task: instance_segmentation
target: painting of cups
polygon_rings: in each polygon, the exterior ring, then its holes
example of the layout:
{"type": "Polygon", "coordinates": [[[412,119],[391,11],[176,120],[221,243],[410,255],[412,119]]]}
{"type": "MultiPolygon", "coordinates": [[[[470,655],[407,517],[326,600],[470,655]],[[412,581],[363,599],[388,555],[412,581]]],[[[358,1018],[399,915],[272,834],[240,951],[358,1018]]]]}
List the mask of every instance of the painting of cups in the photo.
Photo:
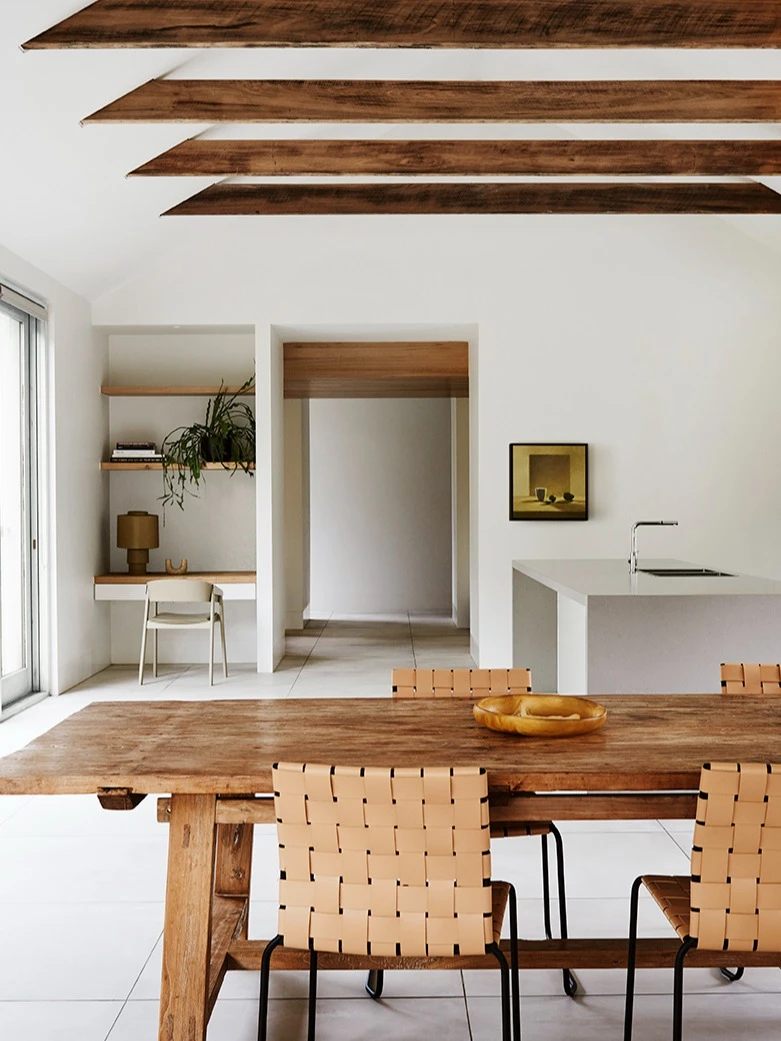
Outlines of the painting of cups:
{"type": "Polygon", "coordinates": [[[510,520],[586,520],[588,516],[587,471],[587,444],[510,444],[510,520]]]}

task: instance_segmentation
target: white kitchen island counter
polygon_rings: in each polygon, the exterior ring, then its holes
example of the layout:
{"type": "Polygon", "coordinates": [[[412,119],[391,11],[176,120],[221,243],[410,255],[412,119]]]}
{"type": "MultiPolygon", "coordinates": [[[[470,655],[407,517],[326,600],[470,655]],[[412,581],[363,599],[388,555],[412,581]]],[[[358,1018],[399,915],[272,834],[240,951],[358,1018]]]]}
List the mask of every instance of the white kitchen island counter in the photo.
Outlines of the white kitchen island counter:
{"type": "MultiPolygon", "coordinates": [[[[719,664],[725,661],[778,662],[781,658],[781,582],[747,575],[682,577],[659,576],[641,573],[630,575],[627,560],[554,560],[513,560],[513,665],[532,668],[534,690],[567,693],[661,693],[714,692],[719,690],[719,664]]],[[[687,568],[700,566],[674,560],[640,560],[640,568],[687,568]]]]}

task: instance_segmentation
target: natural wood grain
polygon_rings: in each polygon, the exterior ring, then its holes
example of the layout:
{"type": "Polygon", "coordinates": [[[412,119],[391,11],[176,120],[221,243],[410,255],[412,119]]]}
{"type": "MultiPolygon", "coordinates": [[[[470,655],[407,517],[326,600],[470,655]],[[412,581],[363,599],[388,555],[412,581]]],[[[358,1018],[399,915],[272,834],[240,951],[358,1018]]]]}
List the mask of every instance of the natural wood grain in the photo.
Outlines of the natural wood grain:
{"type": "Polygon", "coordinates": [[[226,897],[215,894],[213,898],[207,1001],[207,1020],[214,1008],[226,973],[230,965],[229,952],[232,943],[247,940],[247,932],[249,904],[248,899],[237,897],[226,897]]]}
{"type": "Polygon", "coordinates": [[[442,47],[779,47],[779,4],[771,0],[583,0],[445,0],[424,3],[414,0],[264,0],[99,0],[25,43],[24,48],[110,47],[307,46],[442,47]]]}
{"type": "MultiPolygon", "coordinates": [[[[146,463],[142,462],[136,463],[127,463],[102,461],[99,469],[108,471],[117,470],[162,470],[162,463],[146,463]]],[[[228,462],[226,464],[210,462],[201,464],[201,470],[234,470],[239,468],[239,464],[228,462]]],[[[248,463],[249,469],[254,469],[255,463],[248,463]]]]}
{"type": "Polygon", "coordinates": [[[105,788],[98,790],[97,795],[99,803],[104,810],[113,811],[129,811],[134,809],[147,797],[143,794],[135,793],[125,788],[105,788]]]}
{"type": "MultiPolygon", "coordinates": [[[[624,175],[647,176],[672,175],[704,176],[781,174],[781,141],[737,140],[487,140],[483,139],[378,141],[374,140],[247,140],[191,139],[180,144],[131,172],[131,176],[179,176],[426,175],[624,175]]],[[[119,389],[103,388],[103,393],[119,393],[119,389]]]]}
{"type": "Polygon", "coordinates": [[[759,183],[702,182],[674,183],[656,182],[564,182],[486,183],[449,182],[435,183],[315,185],[242,184],[214,185],[167,211],[166,216],[249,215],[518,214],[540,213],[593,214],[599,213],[672,214],[695,213],[724,214],[781,212],[781,195],[759,183]]]}
{"type": "MultiPolygon", "coordinates": [[[[210,1010],[216,1001],[227,967],[227,953],[231,942],[237,939],[247,939],[254,830],[253,826],[242,823],[221,823],[215,811],[217,823],[217,840],[214,884],[215,902],[227,897],[231,899],[232,910],[222,918],[220,932],[216,931],[214,925],[217,908],[213,913],[211,965],[210,970],[209,1003],[210,1010]]],[[[220,799],[215,810],[219,811],[220,799]]]]}
{"type": "Polygon", "coordinates": [[[87,117],[83,122],[189,122],[210,123],[233,122],[486,122],[767,122],[781,119],[781,81],[698,80],[562,81],[226,80],[155,79],[139,87],[87,117]]]}
{"type": "MultiPolygon", "coordinates": [[[[520,967],[530,969],[553,968],[591,968],[614,969],[626,968],[627,937],[614,938],[572,938],[565,940],[519,940],[518,949],[520,967]]],[[[638,968],[671,968],[681,941],[674,937],[647,938],[638,938],[637,963],[638,968]]],[[[408,958],[402,963],[405,969],[451,970],[496,969],[496,961],[491,955],[466,957],[459,954],[457,959],[408,958]]],[[[320,952],[317,967],[324,970],[341,969],[366,970],[398,968],[399,963],[397,959],[320,952]]],[[[228,955],[228,964],[232,968],[258,972],[265,941],[252,940],[233,944],[228,955]]],[[[271,965],[276,970],[303,970],[308,968],[308,952],[281,947],[274,954],[271,965]]],[[[733,965],[744,964],[748,966],[777,966],[781,963],[778,954],[765,952],[736,953],[733,965]]],[[[687,958],[687,966],[701,966],[718,965],[719,952],[693,950],[687,958]]],[[[501,940],[501,946],[509,960],[510,947],[508,939],[501,940]]]]}
{"type": "Polygon", "coordinates": [[[608,710],[608,724],[594,733],[571,738],[524,738],[492,732],[473,721],[471,704],[447,699],[427,701],[424,711],[417,701],[373,698],[180,702],[93,703],[19,750],[0,760],[0,794],[95,793],[100,787],[126,787],[139,793],[245,793],[270,791],[272,763],[279,760],[365,765],[368,753],[374,766],[481,764],[488,769],[490,786],[529,792],[611,792],[696,790],[704,760],[781,762],[780,700],[772,696],[729,698],[716,695],[594,695],[608,710]]]}
{"type": "Polygon", "coordinates": [[[696,796],[692,794],[641,793],[633,795],[589,794],[562,795],[515,794],[509,800],[501,801],[492,795],[490,810],[492,823],[500,823],[535,820],[616,820],[679,819],[694,818],[696,807],[696,796]]]}
{"type": "MultiPolygon", "coordinates": [[[[240,389],[239,385],[217,386],[119,386],[101,385],[101,394],[105,396],[134,397],[161,396],[212,396],[221,391],[228,394],[238,394],[240,389]]],[[[255,396],[255,388],[241,392],[241,396],[255,396]]]]}
{"type": "Polygon", "coordinates": [[[172,797],[169,831],[169,849],[164,928],[159,1041],[199,1041],[204,1036],[208,1019],[208,977],[211,954],[212,893],[215,857],[215,794],[177,794],[172,797]]]}
{"type": "Polygon", "coordinates": [[[249,890],[253,840],[253,829],[250,825],[242,823],[218,823],[215,881],[215,893],[224,896],[240,896],[249,897],[249,890]]]}
{"type": "MultiPolygon", "coordinates": [[[[148,581],[171,577],[165,572],[154,572],[150,571],[143,575],[132,575],[126,572],[95,575],[93,581],[95,585],[145,585],[148,581]]],[[[256,583],[256,571],[237,572],[210,572],[188,571],[185,577],[207,581],[219,585],[241,583],[256,583]]]]}
{"type": "MultiPolygon", "coordinates": [[[[565,820],[616,820],[679,819],[694,818],[697,798],[693,793],[670,794],[655,792],[630,795],[583,793],[567,795],[510,794],[493,788],[491,792],[490,807],[491,821],[497,823],[548,819],[565,820]]],[[[231,798],[217,801],[217,823],[238,823],[271,824],[276,822],[273,800],[266,798],[243,799],[231,798]]],[[[160,823],[168,823],[170,811],[170,799],[160,798],[157,807],[157,818],[160,823]]]]}
{"type": "Polygon", "coordinates": [[[449,342],[378,342],[287,343],[283,345],[284,393],[285,398],[398,397],[468,397],[468,343],[459,341],[449,342]]]}

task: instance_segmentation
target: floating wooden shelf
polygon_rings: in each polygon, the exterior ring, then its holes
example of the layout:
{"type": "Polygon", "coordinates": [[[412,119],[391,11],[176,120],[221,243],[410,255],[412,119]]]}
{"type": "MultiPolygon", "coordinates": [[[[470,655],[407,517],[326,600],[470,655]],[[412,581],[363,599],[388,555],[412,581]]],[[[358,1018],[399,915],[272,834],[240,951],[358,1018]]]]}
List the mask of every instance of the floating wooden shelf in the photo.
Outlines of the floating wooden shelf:
{"type": "MultiPolygon", "coordinates": [[[[101,394],[105,396],[130,397],[159,396],[211,396],[216,394],[222,389],[225,393],[236,394],[241,390],[239,386],[228,385],[221,388],[217,386],[114,386],[102,385],[101,394]]],[[[252,388],[241,392],[241,396],[254,396],[256,391],[252,388]]]]}
{"type": "MultiPolygon", "coordinates": [[[[107,462],[103,461],[100,465],[101,470],[134,470],[138,471],[145,470],[162,470],[162,463],[156,462],[107,462]]],[[[235,470],[240,468],[239,463],[218,463],[210,462],[201,465],[201,470],[235,470]]],[[[248,466],[250,470],[254,470],[255,464],[251,462],[248,466]]]]}
{"type": "Polygon", "coordinates": [[[256,579],[256,571],[187,572],[185,576],[172,576],[164,572],[151,572],[141,575],[132,575],[125,572],[101,574],[94,576],[94,585],[144,585],[149,580],[185,577],[207,581],[219,584],[254,583],[256,579]]]}

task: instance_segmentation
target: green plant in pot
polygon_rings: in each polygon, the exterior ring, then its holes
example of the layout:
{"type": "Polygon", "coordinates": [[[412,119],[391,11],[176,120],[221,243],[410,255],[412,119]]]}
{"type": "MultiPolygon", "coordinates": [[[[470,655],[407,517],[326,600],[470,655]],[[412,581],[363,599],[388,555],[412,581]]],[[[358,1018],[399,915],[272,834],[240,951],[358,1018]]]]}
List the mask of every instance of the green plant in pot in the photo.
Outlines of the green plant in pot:
{"type": "Polygon", "coordinates": [[[239,399],[254,388],[254,377],[250,377],[237,391],[228,391],[223,381],[214,397],[207,403],[204,422],[176,428],[165,437],[161,446],[164,494],[160,497],[164,508],[173,503],[183,510],[185,495],[195,495],[202,479],[205,463],[217,463],[234,472],[239,469],[252,476],[255,457],[255,417],[248,403],[239,399]]]}

